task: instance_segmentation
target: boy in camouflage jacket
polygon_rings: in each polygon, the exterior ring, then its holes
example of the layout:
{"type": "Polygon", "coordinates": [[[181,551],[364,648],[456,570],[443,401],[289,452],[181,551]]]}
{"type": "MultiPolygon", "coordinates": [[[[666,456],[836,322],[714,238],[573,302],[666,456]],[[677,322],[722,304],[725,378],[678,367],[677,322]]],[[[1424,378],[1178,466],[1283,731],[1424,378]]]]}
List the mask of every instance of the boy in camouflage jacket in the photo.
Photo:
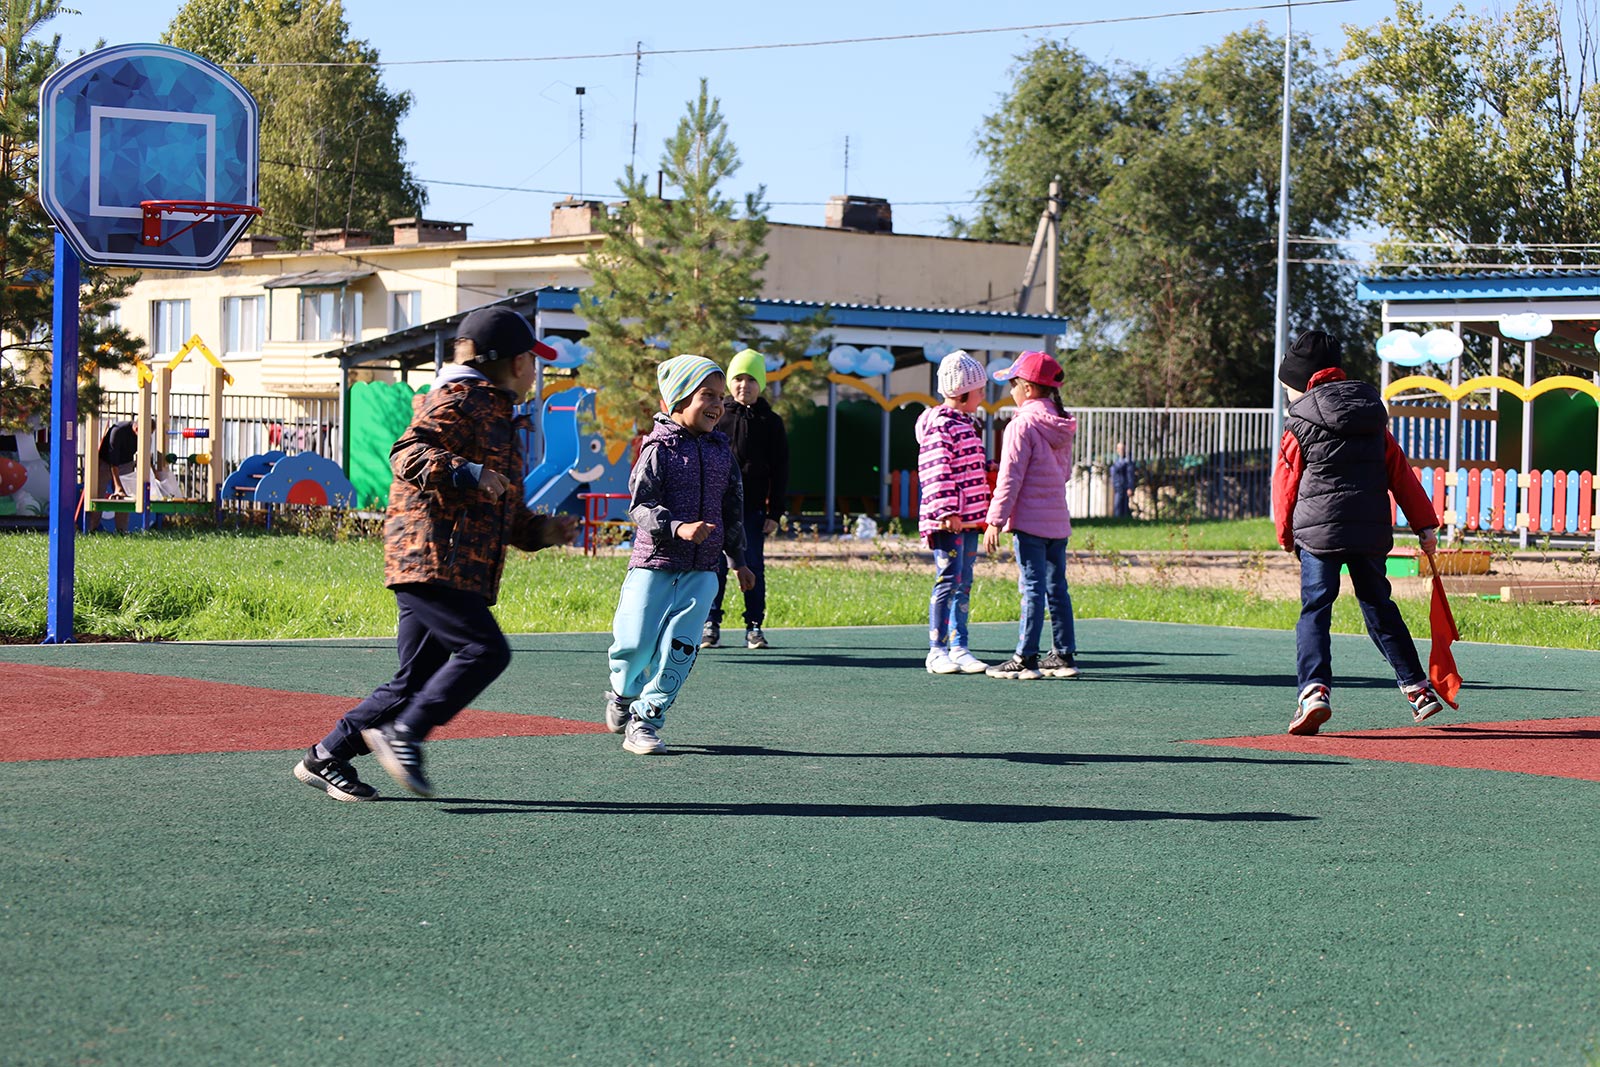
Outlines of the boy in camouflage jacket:
{"type": "Polygon", "coordinates": [[[385,582],[398,601],[399,673],[341,718],[324,740],[310,748],[295,769],[296,778],[343,802],[374,799],[377,790],[361,781],[348,760],[370,750],[398,784],[421,796],[433,795],[423,771],[421,742],[482,692],[510,663],[510,649],[490,609],[497,596],[508,544],[530,552],[573,539],[574,517],[536,515],[525,507],[521,491],[524,457],[514,419],[514,407],[534,384],[536,357],[552,358],[555,352],[536,340],[526,319],[508,308],[490,307],[470,312],[458,329],[454,364],[444,367],[390,456],[394,477],[385,529],[385,582]]]}

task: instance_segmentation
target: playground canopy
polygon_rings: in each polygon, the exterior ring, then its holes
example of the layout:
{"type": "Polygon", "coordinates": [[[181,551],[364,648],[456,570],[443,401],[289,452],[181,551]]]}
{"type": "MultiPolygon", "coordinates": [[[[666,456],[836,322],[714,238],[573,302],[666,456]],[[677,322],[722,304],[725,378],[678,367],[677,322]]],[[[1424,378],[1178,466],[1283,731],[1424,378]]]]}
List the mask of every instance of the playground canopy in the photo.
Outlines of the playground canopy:
{"type": "Polygon", "coordinates": [[[1381,303],[1383,332],[1430,323],[1460,336],[1475,335],[1489,340],[1489,371],[1463,380],[1461,358],[1448,359],[1448,379],[1424,373],[1426,365],[1396,374],[1389,362],[1381,362],[1381,388],[1386,401],[1432,394],[1448,405],[1448,454],[1436,480],[1444,499],[1434,499],[1441,517],[1454,528],[1516,530],[1524,545],[1530,533],[1587,536],[1593,533],[1595,467],[1600,466],[1600,430],[1596,430],[1595,405],[1600,403],[1600,356],[1595,345],[1600,323],[1600,271],[1529,270],[1363,278],[1358,285],[1359,300],[1381,303]],[[1487,391],[1491,402],[1469,405],[1469,412],[1490,422],[1488,454],[1463,457],[1463,399],[1487,391]],[[1535,420],[1551,421],[1553,401],[1583,409],[1565,421],[1560,435],[1542,434],[1535,420]],[[1500,424],[1513,415],[1521,447],[1516,459],[1501,460],[1500,424]],[[1563,363],[1564,373],[1536,380],[1536,356],[1563,363]],[[1520,381],[1503,374],[1511,366],[1520,367],[1520,381]],[[1507,393],[1521,403],[1520,408],[1499,402],[1507,393]],[[1553,465],[1541,452],[1563,456],[1553,465]]]}

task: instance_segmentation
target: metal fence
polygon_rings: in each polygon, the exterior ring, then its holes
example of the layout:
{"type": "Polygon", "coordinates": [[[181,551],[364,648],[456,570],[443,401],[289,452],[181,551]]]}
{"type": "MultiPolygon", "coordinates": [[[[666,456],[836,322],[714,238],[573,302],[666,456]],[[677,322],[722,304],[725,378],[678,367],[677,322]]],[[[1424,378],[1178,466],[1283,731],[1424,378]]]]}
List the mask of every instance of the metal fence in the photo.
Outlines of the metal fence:
{"type": "MultiPolygon", "coordinates": [[[[205,393],[169,393],[169,424],[162,451],[178,458],[173,468],[186,495],[198,495],[205,471],[188,460],[221,447],[230,473],[248,456],[278,449],[291,455],[309,451],[342,463],[338,400],[328,399],[222,394],[223,427],[209,427],[205,393]],[[212,435],[206,438],[182,437],[182,430],[206,428],[212,435]]],[[[131,391],[107,391],[101,411],[101,425],[136,418],[138,393],[131,391]]],[[[80,465],[98,449],[98,441],[86,441],[80,433],[80,465]]]]}
{"type": "Polygon", "coordinates": [[[1109,468],[1119,441],[1135,465],[1136,479],[1130,503],[1135,518],[1237,518],[1269,515],[1271,468],[1276,443],[1271,440],[1272,409],[1072,408],[1079,423],[1074,451],[1077,467],[1068,486],[1069,506],[1074,516],[1105,517],[1113,513],[1109,468]]]}

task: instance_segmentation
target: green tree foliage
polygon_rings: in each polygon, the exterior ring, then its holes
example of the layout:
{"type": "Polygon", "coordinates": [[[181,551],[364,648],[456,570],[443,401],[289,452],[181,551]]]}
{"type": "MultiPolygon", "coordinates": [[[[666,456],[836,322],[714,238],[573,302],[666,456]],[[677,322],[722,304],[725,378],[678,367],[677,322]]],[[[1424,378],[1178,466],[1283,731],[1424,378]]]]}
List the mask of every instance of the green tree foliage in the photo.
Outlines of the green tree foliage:
{"type": "Polygon", "coordinates": [[[1520,0],[1508,11],[1473,16],[1458,6],[1438,20],[1425,15],[1419,0],[1397,0],[1394,16],[1373,28],[1350,31],[1344,57],[1354,64],[1351,83],[1367,96],[1369,118],[1360,143],[1372,165],[1361,204],[1370,218],[1397,240],[1379,255],[1397,262],[1567,263],[1593,261],[1591,253],[1537,246],[1592,242],[1600,225],[1600,88],[1592,10],[1579,5],[1579,41],[1568,41],[1556,3],[1520,0]],[[1449,246],[1429,248],[1399,242],[1437,243],[1449,246]],[[1461,245],[1511,246],[1472,250],[1461,245]]]}
{"type": "MultiPolygon", "coordinates": [[[[58,0],[3,0],[4,25],[0,27],[0,194],[0,370],[0,425],[11,430],[28,426],[48,414],[53,361],[53,225],[40,203],[38,181],[38,114],[40,86],[60,64],[60,38],[42,36],[42,26],[63,10],[58,0]]],[[[109,321],[116,302],[128,292],[137,277],[113,278],[106,270],[85,265],[81,273],[79,344],[80,366],[79,409],[97,411],[102,400],[98,370],[128,367],[142,345],[109,321]]]]}
{"type": "Polygon", "coordinates": [[[341,0],[187,0],[172,22],[162,41],[194,52],[225,67],[254,95],[261,109],[261,204],[264,214],[260,227],[286,236],[286,247],[301,247],[305,230],[346,226],[366,230],[380,243],[389,239],[388,219],[420,214],[427,195],[404,160],[405,143],[398,126],[413,102],[409,93],[388,92],[375,65],[379,53],[364,41],[351,39],[341,0]],[[353,66],[296,66],[315,63],[349,63],[353,66]]]}
{"type": "MultiPolygon", "coordinates": [[[[1271,397],[1283,41],[1258,27],[1230,35],[1168,75],[1099,67],[1066,45],[1043,44],[1022,60],[1013,91],[986,123],[979,147],[990,163],[983,210],[961,233],[1028,240],[1051,177],[1062,176],[1064,195],[1058,309],[1073,320],[1066,389],[1073,402],[1148,405],[1260,405],[1271,397]]],[[[1327,63],[1307,45],[1297,42],[1292,127],[1290,231],[1300,235],[1339,235],[1348,223],[1361,173],[1359,155],[1339,148],[1358,114],[1327,63]]],[[[1359,320],[1348,275],[1337,267],[1300,265],[1291,273],[1291,320],[1350,334],[1359,320]]]]}
{"type": "MultiPolygon", "coordinates": [[[[702,79],[700,90],[664,147],[660,165],[665,182],[680,195],[671,199],[655,197],[647,187],[647,178],[629,167],[617,184],[626,202],[597,224],[605,241],[584,263],[594,281],[581,295],[580,312],[589,325],[586,343],[592,354],[580,373],[585,384],[596,388],[599,420],[615,432],[646,426],[658,406],[656,367],[663,359],[682,353],[699,353],[723,365],[739,350],[749,347],[795,360],[807,353],[820,322],[796,323],[777,341],[759,338],[746,301],[760,293],[759,275],[768,257],[762,249],[767,230],[763,187],[745,196],[742,210],[718,188],[739,169],[740,161],[717,100],[702,79]]],[[[783,392],[787,407],[799,402],[811,390],[793,373],[783,392]]]]}

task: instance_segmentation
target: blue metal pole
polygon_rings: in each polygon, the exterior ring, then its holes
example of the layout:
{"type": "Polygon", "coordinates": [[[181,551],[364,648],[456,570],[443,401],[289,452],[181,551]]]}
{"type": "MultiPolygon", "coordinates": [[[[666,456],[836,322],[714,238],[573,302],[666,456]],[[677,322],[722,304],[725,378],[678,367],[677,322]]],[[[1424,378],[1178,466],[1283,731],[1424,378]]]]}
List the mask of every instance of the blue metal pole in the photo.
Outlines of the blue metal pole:
{"type": "MultiPolygon", "coordinates": [[[[891,412],[886,408],[882,413],[880,436],[880,449],[879,464],[880,470],[878,512],[880,519],[886,519],[889,511],[889,499],[891,412]]],[[[887,398],[890,394],[890,387],[891,374],[886,373],[882,377],[882,393],[887,398]]]]}
{"type": "Polygon", "coordinates": [[[58,231],[54,241],[53,345],[54,349],[50,455],[54,480],[49,518],[47,612],[46,644],[73,642],[73,596],[75,565],[74,514],[77,497],[77,386],[79,375],[79,311],[80,263],[76,253],[58,231]]]}

